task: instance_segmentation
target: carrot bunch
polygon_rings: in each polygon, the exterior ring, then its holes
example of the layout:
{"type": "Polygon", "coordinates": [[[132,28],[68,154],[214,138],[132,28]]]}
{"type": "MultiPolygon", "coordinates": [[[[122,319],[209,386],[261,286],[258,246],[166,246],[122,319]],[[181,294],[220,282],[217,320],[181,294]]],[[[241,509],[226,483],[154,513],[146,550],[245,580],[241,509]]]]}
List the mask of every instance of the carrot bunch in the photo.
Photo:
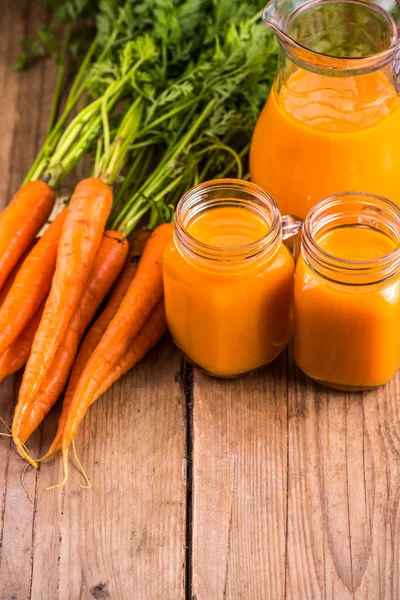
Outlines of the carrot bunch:
{"type": "Polygon", "coordinates": [[[59,485],[65,484],[68,474],[67,464],[68,450],[89,407],[117,380],[140,361],[143,357],[163,336],[167,329],[163,299],[162,266],[162,255],[166,244],[172,235],[172,225],[166,224],[158,227],[147,242],[148,234],[141,232],[134,238],[133,245],[124,270],[119,281],[104,310],[88,332],[82,344],[74,365],[65,396],[55,438],[47,453],[41,460],[45,460],[62,448],[64,467],[64,480],[59,485]],[[143,253],[138,265],[136,259],[143,249],[143,253]]]}
{"type": "MultiPolygon", "coordinates": [[[[135,235],[130,246],[124,236],[117,231],[106,230],[106,224],[111,211],[113,196],[111,187],[99,178],[93,177],[82,181],[78,184],[66,209],[61,212],[36,242],[35,237],[51,211],[55,196],[40,185],[42,211],[36,210],[30,221],[34,222],[18,234],[19,245],[12,239],[3,241],[4,265],[1,273],[3,284],[0,293],[0,379],[14,372],[26,363],[12,425],[12,437],[19,452],[33,467],[38,466],[28,453],[25,443],[67,387],[56,436],[44,460],[62,448],[65,465],[69,447],[88,408],[120,377],[136,364],[165,333],[166,325],[163,302],[162,269],[162,252],[172,233],[172,224],[161,225],[151,234],[143,231],[135,235]],[[88,332],[79,351],[79,346],[94,316],[117,279],[117,283],[105,308],[88,332]]],[[[15,198],[1,215],[0,230],[16,209],[15,198]]]]}
{"type": "Polygon", "coordinates": [[[117,231],[106,230],[106,224],[111,211],[113,195],[111,187],[99,178],[88,178],[78,184],[67,207],[54,220],[38,240],[36,236],[47,220],[54,204],[55,193],[41,181],[24,186],[2,213],[0,221],[1,246],[0,293],[0,381],[26,364],[12,425],[12,437],[19,452],[33,467],[38,466],[28,453],[25,443],[67,387],[56,436],[43,461],[62,448],[65,465],[69,447],[88,408],[118,379],[131,368],[153,347],[166,331],[162,281],[162,252],[172,233],[172,225],[162,225],[151,234],[143,230],[135,235],[130,246],[124,236],[117,231]],[[117,283],[105,308],[88,332],[79,351],[80,342],[104,299],[118,279],[117,283]],[[26,214],[28,207],[31,211],[25,220],[17,215],[26,214]],[[8,235],[13,222],[14,235],[8,235]]]}
{"type": "Polygon", "coordinates": [[[0,216],[0,381],[26,364],[12,424],[12,437],[19,454],[36,468],[38,463],[30,456],[25,443],[68,386],[56,438],[45,458],[62,448],[64,456],[87,409],[109,386],[139,360],[166,330],[162,301],[162,281],[161,258],[164,245],[171,235],[171,224],[156,230],[151,238],[142,233],[133,243],[130,259],[104,313],[89,334],[78,356],[80,344],[97,311],[119,276],[126,262],[129,248],[126,238],[117,230],[105,230],[113,204],[112,184],[119,178],[141,124],[144,100],[139,96],[132,101],[115,129],[110,128],[109,117],[117,101],[139,67],[157,59],[153,46],[142,41],[139,53],[125,53],[119,79],[110,83],[101,101],[96,100],[84,107],[66,128],[52,148],[52,154],[41,158],[34,170],[42,179],[25,184],[0,216]],[[40,238],[35,238],[48,220],[55,201],[54,188],[88,150],[102,128],[103,136],[98,139],[93,176],[80,182],[75,189],[66,208],[54,219],[40,238]],[[92,369],[96,369],[95,388],[86,390],[86,382],[92,369]],[[109,346],[116,345],[113,357],[108,358],[109,346]],[[143,250],[143,257],[138,266],[137,259],[143,250]]]}
{"type": "Polygon", "coordinates": [[[276,50],[256,23],[258,8],[248,3],[247,12],[229,10],[229,19],[221,18],[219,2],[205,1],[218,26],[210,33],[209,22],[204,20],[204,3],[178,1],[156,10],[136,11],[136,1],[123,0],[117,11],[106,11],[109,36],[99,31],[73,82],[62,114],[55,125],[51,119],[51,130],[22,188],[0,216],[0,380],[26,364],[12,426],[12,437],[21,455],[35,468],[38,464],[27,452],[25,442],[66,389],[56,437],[42,461],[62,450],[65,482],[67,478],[68,452],[88,408],[156,343],[166,330],[162,280],[162,253],[172,234],[172,225],[158,223],[170,220],[177,200],[189,187],[207,179],[244,174],[242,161],[248,153],[247,133],[250,137],[261,96],[257,84],[269,84],[264,57],[274,60],[276,50]],[[55,202],[55,190],[63,177],[89,152],[93,158],[91,177],[79,183],[67,207],[40,239],[36,239],[55,202]],[[143,233],[134,239],[129,255],[126,237],[146,218],[153,233],[149,239],[143,233]],[[116,286],[99,318],[90,326],[115,281],[116,286]],[[165,30],[164,23],[172,20],[175,27],[165,30]],[[84,107],[70,120],[80,101],[84,107]],[[111,185],[120,184],[114,199],[111,185]]]}

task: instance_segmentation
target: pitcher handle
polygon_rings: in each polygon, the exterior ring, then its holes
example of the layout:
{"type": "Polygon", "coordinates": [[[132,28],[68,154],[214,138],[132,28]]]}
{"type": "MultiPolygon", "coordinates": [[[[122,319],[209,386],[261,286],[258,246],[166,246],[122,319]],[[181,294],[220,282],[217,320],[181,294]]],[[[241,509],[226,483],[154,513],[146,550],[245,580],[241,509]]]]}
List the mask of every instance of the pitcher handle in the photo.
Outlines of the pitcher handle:
{"type": "Polygon", "coordinates": [[[287,244],[291,251],[296,262],[300,253],[302,233],[302,229],[304,221],[298,217],[293,215],[287,215],[282,217],[282,227],[283,241],[287,242],[289,239],[291,243],[287,244]]]}

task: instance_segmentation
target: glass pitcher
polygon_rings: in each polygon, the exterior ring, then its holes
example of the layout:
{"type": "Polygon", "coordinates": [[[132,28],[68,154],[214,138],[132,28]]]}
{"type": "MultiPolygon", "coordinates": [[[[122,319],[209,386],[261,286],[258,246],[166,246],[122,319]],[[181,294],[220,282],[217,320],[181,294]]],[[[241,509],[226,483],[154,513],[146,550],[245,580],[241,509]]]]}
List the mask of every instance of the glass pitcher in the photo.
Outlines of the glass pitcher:
{"type": "Polygon", "coordinates": [[[273,196],[283,214],[296,214],[304,219],[310,208],[323,198],[350,190],[358,190],[391,198],[400,206],[400,0],[382,0],[375,2],[360,0],[272,0],[264,10],[263,21],[276,34],[280,47],[279,67],[271,93],[256,125],[251,146],[250,167],[252,180],[273,196]]]}

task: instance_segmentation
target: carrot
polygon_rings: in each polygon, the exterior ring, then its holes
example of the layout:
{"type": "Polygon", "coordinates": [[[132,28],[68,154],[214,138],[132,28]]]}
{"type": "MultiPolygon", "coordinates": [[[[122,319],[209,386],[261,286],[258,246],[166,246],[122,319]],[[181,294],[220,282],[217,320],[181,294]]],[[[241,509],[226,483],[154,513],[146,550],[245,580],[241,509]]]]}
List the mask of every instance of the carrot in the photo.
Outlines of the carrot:
{"type": "Polygon", "coordinates": [[[11,272],[0,291],[0,307],[1,309],[3,303],[9,292],[23,261],[20,259],[17,264],[11,272]]]}
{"type": "Polygon", "coordinates": [[[11,287],[12,286],[21,264],[19,260],[17,264],[14,268],[8,277],[3,286],[0,290],[0,309],[11,287]]]}
{"type": "Polygon", "coordinates": [[[104,311],[95,322],[84,340],[80,353],[82,352],[81,357],[85,366],[93,351],[101,339],[109,324],[116,314],[124,298],[137,271],[138,263],[147,242],[150,236],[150,231],[143,230],[136,233],[131,242],[129,256],[123,272],[116,286],[104,311]]]}
{"type": "MultiPolygon", "coordinates": [[[[136,273],[138,265],[138,261],[150,236],[150,232],[146,231],[139,231],[133,238],[128,259],[122,274],[104,310],[88,332],[82,344],[75,362],[68,387],[68,390],[75,386],[91,355],[101,339],[109,324],[116,314],[136,273]]],[[[66,403],[64,398],[63,407],[63,411],[66,403]]]]}
{"type": "Polygon", "coordinates": [[[33,318],[44,298],[48,295],[55,269],[58,245],[66,215],[68,210],[64,210],[54,221],[45,232],[23,262],[0,309],[0,356],[12,344],[23,331],[28,322],[33,318]]]}
{"type": "MultiPolygon", "coordinates": [[[[167,330],[164,302],[161,300],[137,335],[131,343],[123,357],[119,360],[101,384],[88,403],[86,410],[102,395],[111,387],[113,383],[138,363],[145,355],[163,336],[167,330]]],[[[55,439],[47,455],[40,460],[44,460],[63,447],[64,480],[59,484],[46,489],[54,489],[65,484],[68,477],[68,449],[63,442],[66,432],[71,437],[76,459],[87,481],[88,480],[84,470],[77,458],[73,440],[77,433],[80,420],[76,419],[74,414],[70,409],[63,422],[63,426],[60,431],[60,425],[55,439]]]]}
{"type": "Polygon", "coordinates": [[[27,325],[20,335],[7,349],[0,357],[0,382],[4,380],[7,376],[15,373],[21,369],[26,363],[29,357],[34,337],[38,328],[44,309],[45,302],[44,301],[35,315],[27,325]]]}
{"type": "Polygon", "coordinates": [[[69,409],[78,381],[90,357],[103,335],[109,324],[116,314],[127,291],[136,273],[138,265],[138,260],[142,253],[146,243],[150,236],[150,232],[142,230],[136,233],[133,238],[130,244],[130,250],[126,265],[116,286],[104,310],[89,330],[82,344],[74,364],[63,401],[62,410],[59,420],[56,435],[48,451],[40,460],[45,460],[54,454],[60,449],[61,445],[62,436],[69,409]]]}
{"type": "Polygon", "coordinates": [[[112,202],[112,189],[99,179],[91,178],[80,182],[73,193],[68,209],[59,244],[56,267],[50,292],[39,327],[34,339],[30,356],[25,371],[20,390],[12,426],[14,443],[22,456],[36,468],[36,464],[27,454],[17,436],[24,414],[35,397],[65,336],[70,321],[77,307],[102,238],[104,227],[111,210],[112,202]]]}
{"type": "Polygon", "coordinates": [[[70,322],[68,330],[51,366],[44,379],[37,395],[26,411],[22,420],[17,435],[23,444],[38,426],[59,398],[66,384],[83,334],[122,269],[128,253],[128,243],[122,234],[114,231],[107,231],[104,235],[84,291],[78,306],[70,322]]]}
{"type": "Polygon", "coordinates": [[[23,263],[26,258],[34,246],[34,242],[25,252],[18,261],[16,265],[11,272],[3,286],[0,290],[0,309],[4,301],[8,294],[23,263]]]}
{"type": "Polygon", "coordinates": [[[153,233],[145,248],[135,277],[130,285],[121,305],[87,364],[76,387],[68,413],[68,423],[63,430],[62,441],[64,480],[57,487],[65,484],[67,477],[68,449],[76,434],[79,426],[101,384],[108,376],[114,367],[123,356],[134,339],[162,297],[163,292],[162,257],[166,245],[172,237],[173,229],[172,224],[165,224],[158,227],[153,233]]]}
{"type": "Polygon", "coordinates": [[[91,405],[102,395],[119,379],[131,369],[157,344],[167,331],[164,301],[162,300],[157,305],[155,309],[132,342],[123,356],[116,364],[110,372],[108,376],[102,382],[91,401],[91,405]]]}
{"type": "Polygon", "coordinates": [[[56,196],[54,191],[45,183],[41,181],[34,181],[26,184],[17,192],[12,200],[3,211],[0,221],[0,290],[10,273],[17,263],[19,259],[28,248],[34,240],[36,235],[46,222],[53,208],[56,196]]]}

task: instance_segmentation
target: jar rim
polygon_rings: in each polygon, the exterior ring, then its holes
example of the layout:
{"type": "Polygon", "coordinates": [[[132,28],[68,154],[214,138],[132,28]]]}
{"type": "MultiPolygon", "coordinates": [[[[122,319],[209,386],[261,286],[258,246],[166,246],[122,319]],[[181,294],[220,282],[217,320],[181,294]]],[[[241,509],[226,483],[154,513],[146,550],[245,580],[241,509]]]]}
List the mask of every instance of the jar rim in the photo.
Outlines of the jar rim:
{"type": "MultiPolygon", "coordinates": [[[[343,273],[356,276],[361,273],[368,280],[368,275],[374,276],[373,281],[364,281],[360,284],[376,283],[400,273],[400,209],[396,204],[384,197],[369,193],[357,191],[350,191],[333,195],[319,202],[312,208],[307,216],[303,226],[302,248],[309,257],[326,272],[328,270],[337,275],[343,273]],[[337,207],[346,202],[361,202],[365,205],[385,212],[394,221],[387,226],[398,242],[396,246],[390,253],[375,259],[350,259],[342,258],[328,252],[321,247],[316,240],[316,236],[322,230],[322,224],[319,228],[315,227],[323,217],[324,212],[337,207]]],[[[359,212],[356,223],[361,226],[366,224],[363,220],[367,213],[359,212]]],[[[372,216],[378,221],[384,222],[384,216],[376,211],[372,216]]],[[[326,277],[334,281],[340,282],[338,278],[326,277]]],[[[342,215],[347,214],[342,211],[342,215]]]]}
{"type": "Polygon", "coordinates": [[[191,254],[196,255],[204,259],[233,262],[256,257],[273,249],[276,243],[282,237],[282,221],[278,206],[273,198],[265,191],[254,183],[244,180],[227,178],[207,181],[192,188],[180,199],[175,212],[175,232],[180,242],[191,254]],[[187,231],[188,215],[192,215],[193,211],[198,214],[204,210],[211,210],[222,204],[241,204],[242,208],[247,203],[247,207],[260,215],[268,225],[268,232],[256,241],[241,246],[223,247],[207,244],[198,240],[187,231]],[[251,206],[250,200],[245,200],[245,195],[260,202],[251,206]],[[229,193],[233,191],[240,195],[230,197],[229,193]],[[211,194],[219,194],[213,199],[209,199],[211,194]],[[223,196],[226,191],[226,198],[223,196]]]}

